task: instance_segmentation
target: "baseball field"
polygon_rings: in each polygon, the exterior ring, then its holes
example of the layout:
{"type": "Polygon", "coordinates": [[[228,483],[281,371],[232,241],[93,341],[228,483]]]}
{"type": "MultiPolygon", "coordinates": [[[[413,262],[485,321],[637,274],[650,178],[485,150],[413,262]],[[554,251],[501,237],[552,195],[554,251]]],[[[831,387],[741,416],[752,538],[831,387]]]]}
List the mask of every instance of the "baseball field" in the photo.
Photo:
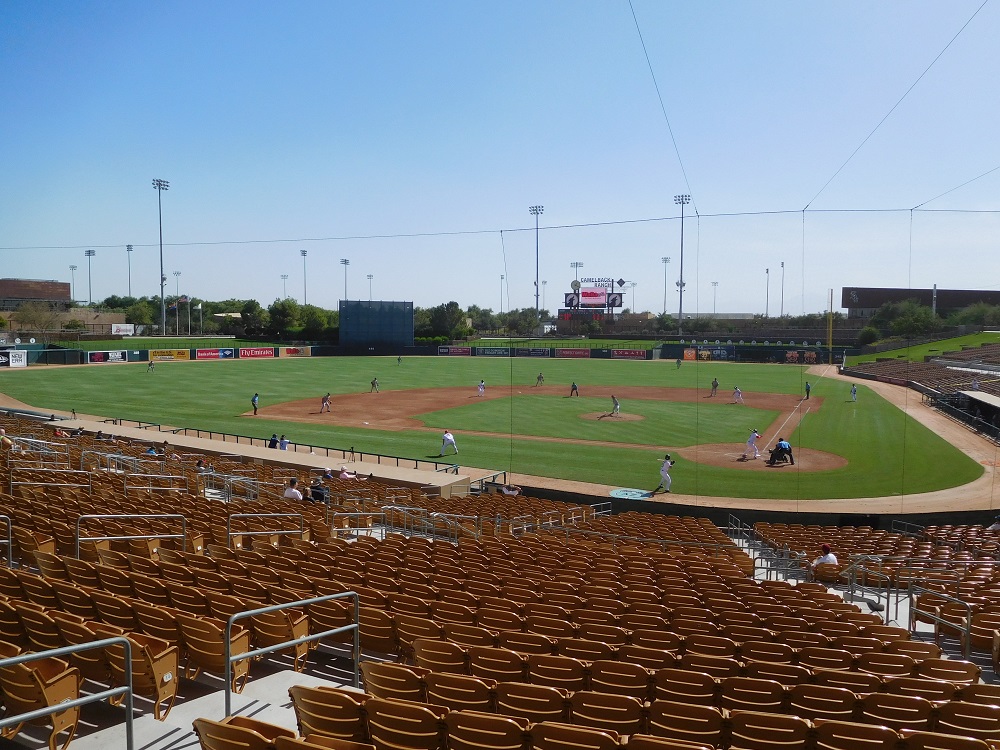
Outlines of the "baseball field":
{"type": "Polygon", "coordinates": [[[652,488],[657,484],[660,459],[669,451],[675,459],[673,492],[691,495],[789,500],[890,496],[946,489],[969,483],[984,473],[979,464],[859,382],[857,402],[851,401],[849,382],[810,374],[803,366],[699,362],[584,360],[468,357],[380,357],[329,357],[201,362],[158,362],[153,373],[143,364],[29,368],[0,374],[0,392],[39,409],[136,420],[265,438],[276,432],[295,442],[417,458],[437,457],[445,428],[455,433],[463,466],[621,487],[652,488]],[[792,442],[797,464],[768,467],[763,459],[780,435],[792,442]],[[761,460],[741,460],[751,428],[760,431],[761,460]],[[332,413],[320,414],[320,399],[326,392],[332,393],[332,413]],[[621,401],[621,415],[610,417],[612,393],[621,401]],[[260,415],[252,416],[250,397],[260,393],[260,415]],[[745,404],[733,403],[733,386],[741,388],[745,404]],[[712,378],[721,382],[716,397],[709,396],[712,378]],[[577,382],[581,397],[570,397],[570,383],[577,382]],[[479,380],[487,381],[485,397],[477,394],[479,380]],[[811,398],[804,400],[804,383],[812,382],[811,398]],[[378,378],[380,393],[371,393],[371,379],[378,378]],[[534,385],[541,370],[545,385],[534,385]]]}

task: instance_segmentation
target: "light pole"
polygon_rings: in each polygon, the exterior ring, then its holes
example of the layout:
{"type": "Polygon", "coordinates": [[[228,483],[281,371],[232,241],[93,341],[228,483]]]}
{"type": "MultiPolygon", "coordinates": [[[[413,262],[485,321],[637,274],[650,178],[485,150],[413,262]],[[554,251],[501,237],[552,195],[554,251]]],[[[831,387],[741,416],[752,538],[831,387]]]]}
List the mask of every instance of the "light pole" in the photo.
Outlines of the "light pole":
{"type": "Polygon", "coordinates": [[[162,214],[162,192],[169,189],[169,182],[161,179],[152,179],[152,186],[157,190],[158,200],[159,232],[160,285],[161,309],[161,335],[166,337],[166,317],[165,294],[165,284],[167,279],[164,272],[163,251],[162,214]]]}
{"type": "Polygon", "coordinates": [[[575,273],[575,280],[578,281],[579,279],[579,269],[585,265],[581,262],[574,261],[570,263],[570,267],[574,269],[575,273]]]}
{"type": "Polygon", "coordinates": [[[88,304],[93,305],[92,294],[91,262],[91,260],[96,254],[96,250],[90,249],[85,250],[85,255],[88,260],[88,304]]]}
{"type": "Polygon", "coordinates": [[[541,280],[542,290],[542,309],[546,309],[545,298],[545,294],[547,282],[546,280],[541,280]]]}
{"type": "Polygon", "coordinates": [[[179,278],[181,275],[180,271],[171,272],[175,278],[175,298],[176,318],[176,333],[179,337],[179,326],[180,306],[179,283],[179,278]]]}
{"type": "Polygon", "coordinates": [[[679,273],[679,278],[676,283],[679,291],[679,296],[678,333],[682,335],[683,319],[683,296],[685,284],[683,275],[684,267],[684,206],[690,202],[691,196],[687,194],[674,195],[674,202],[681,206],[680,258],[679,273]]]}
{"type": "Polygon", "coordinates": [[[500,278],[500,306],[499,311],[501,315],[503,312],[503,303],[504,295],[503,293],[504,289],[504,285],[505,275],[501,273],[500,278]]]}
{"type": "Polygon", "coordinates": [[[663,314],[666,315],[667,305],[667,272],[671,259],[669,256],[660,257],[664,267],[664,289],[663,310],[663,314]]]}
{"type": "Polygon", "coordinates": [[[303,259],[303,306],[307,305],[307,276],[306,259],[309,252],[305,249],[301,249],[300,253],[303,259]]]}
{"type": "Polygon", "coordinates": [[[784,282],[785,274],[784,270],[785,266],[785,262],[783,261],[780,263],[781,267],[781,284],[780,307],[780,317],[784,318],[783,317],[784,286],[784,282]]]}
{"type": "Polygon", "coordinates": [[[287,299],[287,280],[290,276],[287,274],[281,274],[280,278],[282,279],[283,287],[283,299],[287,299]]]}
{"type": "Polygon", "coordinates": [[[128,266],[128,294],[130,298],[132,297],[131,280],[131,265],[130,261],[133,250],[133,245],[127,243],[126,247],[128,266]]]}
{"type": "Polygon", "coordinates": [[[71,301],[75,304],[75,272],[78,268],[78,266],[74,264],[69,266],[69,268],[71,271],[71,301]]]}
{"type": "Polygon", "coordinates": [[[374,277],[371,273],[367,274],[367,279],[369,282],[369,301],[371,302],[373,297],[372,290],[372,282],[374,277]]]}
{"type": "Polygon", "coordinates": [[[538,217],[544,212],[544,206],[539,205],[529,206],[529,213],[535,216],[536,230],[536,272],[535,287],[536,309],[536,324],[540,317],[539,295],[540,291],[539,278],[539,236],[538,217]]]}
{"type": "Polygon", "coordinates": [[[635,289],[638,283],[633,281],[634,282],[630,282],[630,286],[632,295],[631,301],[632,311],[634,315],[638,312],[637,307],[635,300],[635,289]]]}
{"type": "Polygon", "coordinates": [[[765,318],[769,318],[769,268],[765,268],[766,278],[766,285],[765,308],[765,318]]]}
{"type": "Polygon", "coordinates": [[[346,302],[348,298],[347,283],[347,269],[350,264],[350,259],[340,259],[340,264],[344,266],[344,280],[345,288],[344,299],[346,302]]]}
{"type": "Polygon", "coordinates": [[[719,282],[714,280],[711,284],[713,288],[713,318],[716,314],[716,303],[717,289],[719,282]]]}

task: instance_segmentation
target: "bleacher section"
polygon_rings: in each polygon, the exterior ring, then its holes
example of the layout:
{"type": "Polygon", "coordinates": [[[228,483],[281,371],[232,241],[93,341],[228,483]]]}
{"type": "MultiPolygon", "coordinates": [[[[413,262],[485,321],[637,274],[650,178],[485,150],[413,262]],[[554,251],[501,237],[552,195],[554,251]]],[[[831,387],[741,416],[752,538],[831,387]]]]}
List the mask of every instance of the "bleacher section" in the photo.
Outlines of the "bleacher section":
{"type": "MultiPolygon", "coordinates": [[[[313,643],[295,642],[354,622],[351,599],[325,601],[246,618],[233,627],[231,653],[281,646],[279,652],[235,662],[231,687],[238,692],[279,668],[304,680],[287,691],[293,712],[281,726],[247,716],[198,718],[195,738],[176,733],[167,744],[218,749],[367,748],[406,750],[623,748],[954,749],[1000,747],[1000,687],[981,682],[998,668],[1000,577],[994,558],[1000,536],[979,526],[934,527],[917,534],[858,528],[762,523],[738,540],[702,519],[638,513],[604,516],[585,506],[521,497],[438,498],[384,483],[327,480],[329,505],[279,497],[290,476],[311,480],[309,470],[261,465],[204,451],[147,458],[141,445],[109,445],[92,435],[56,439],[49,426],[6,420],[23,450],[0,455],[0,514],[11,520],[10,567],[0,567],[0,659],[118,635],[129,638],[134,656],[132,677],[141,710],[166,723],[190,690],[217,690],[225,671],[225,622],[238,613],[345,592],[358,594],[363,693],[310,675],[321,659],[351,660],[348,632],[313,643]],[[848,569],[878,571],[900,589],[922,586],[909,622],[893,625],[817,581],[772,579],[779,562],[801,579],[823,543],[831,544],[841,563],[816,575],[835,584],[848,569]],[[245,477],[246,483],[211,485],[193,467],[198,457],[212,463],[217,476],[245,477]],[[958,657],[956,646],[968,645],[972,660],[958,657]]],[[[116,646],[0,670],[0,697],[9,715],[125,683],[123,648],[116,646]]],[[[74,707],[46,720],[45,744],[67,746],[88,711],[74,707]]]]}

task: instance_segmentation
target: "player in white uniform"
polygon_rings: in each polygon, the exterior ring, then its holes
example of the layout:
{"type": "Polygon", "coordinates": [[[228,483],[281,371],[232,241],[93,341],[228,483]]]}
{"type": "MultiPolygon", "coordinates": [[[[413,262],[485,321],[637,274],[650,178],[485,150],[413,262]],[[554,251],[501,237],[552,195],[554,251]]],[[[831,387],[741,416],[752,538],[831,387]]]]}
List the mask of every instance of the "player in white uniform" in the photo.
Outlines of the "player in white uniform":
{"type": "Polygon", "coordinates": [[[656,492],[662,489],[667,493],[671,493],[671,488],[672,480],[669,472],[674,463],[671,459],[670,454],[666,454],[661,465],[660,473],[661,479],[657,488],[652,491],[651,495],[655,495],[656,492]]]}
{"type": "Polygon", "coordinates": [[[620,403],[614,394],[612,396],[613,408],[610,416],[616,416],[620,414],[620,403]]]}
{"type": "Polygon", "coordinates": [[[484,397],[485,393],[486,385],[484,380],[481,380],[478,386],[478,397],[484,397]]]}
{"type": "Polygon", "coordinates": [[[745,459],[750,458],[755,459],[759,458],[760,454],[755,441],[760,438],[759,432],[755,429],[751,429],[750,435],[746,442],[746,449],[740,458],[745,459]]]}
{"type": "Polygon", "coordinates": [[[458,454],[457,444],[454,435],[447,430],[443,433],[442,440],[442,446],[440,456],[445,456],[445,451],[449,445],[453,448],[456,455],[458,454]]]}
{"type": "Polygon", "coordinates": [[[744,404],[742,393],[738,386],[735,386],[733,394],[734,403],[744,404]]]}

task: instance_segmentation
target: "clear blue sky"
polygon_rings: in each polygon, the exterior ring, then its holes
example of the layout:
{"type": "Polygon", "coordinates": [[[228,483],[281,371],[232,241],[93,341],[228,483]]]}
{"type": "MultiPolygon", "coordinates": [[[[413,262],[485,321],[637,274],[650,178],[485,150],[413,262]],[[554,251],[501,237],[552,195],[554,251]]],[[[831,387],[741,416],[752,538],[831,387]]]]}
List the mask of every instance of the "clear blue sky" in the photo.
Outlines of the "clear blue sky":
{"type": "Polygon", "coordinates": [[[1000,289],[1000,169],[909,214],[909,210],[999,165],[1000,0],[989,1],[943,53],[983,0],[844,2],[632,0],[676,145],[676,153],[627,0],[536,2],[50,2],[5,0],[0,6],[0,276],[70,280],[69,266],[76,263],[76,299],[88,299],[86,248],[93,248],[93,298],[128,292],[125,244],[132,243],[132,293],[159,294],[155,177],[171,181],[163,200],[166,287],[202,298],[254,297],[266,305],[284,292],[303,300],[302,248],[307,250],[308,301],[334,309],[344,293],[344,257],[350,298],[373,296],[431,305],[450,300],[503,309],[533,305],[535,233],[529,205],[544,204],[539,241],[546,308],[556,309],[573,276],[570,261],[584,262],[581,273],[638,282],[631,305],[659,313],[664,299],[664,256],[669,256],[667,308],[676,313],[680,228],[674,194],[692,193],[685,226],[685,312],[711,311],[716,287],[718,312],[764,312],[770,266],[769,313],[779,313],[781,261],[785,261],[784,311],[823,311],[828,290],[850,285],[1000,289]],[[933,66],[829,185],[824,186],[933,61],[933,66]]]}

